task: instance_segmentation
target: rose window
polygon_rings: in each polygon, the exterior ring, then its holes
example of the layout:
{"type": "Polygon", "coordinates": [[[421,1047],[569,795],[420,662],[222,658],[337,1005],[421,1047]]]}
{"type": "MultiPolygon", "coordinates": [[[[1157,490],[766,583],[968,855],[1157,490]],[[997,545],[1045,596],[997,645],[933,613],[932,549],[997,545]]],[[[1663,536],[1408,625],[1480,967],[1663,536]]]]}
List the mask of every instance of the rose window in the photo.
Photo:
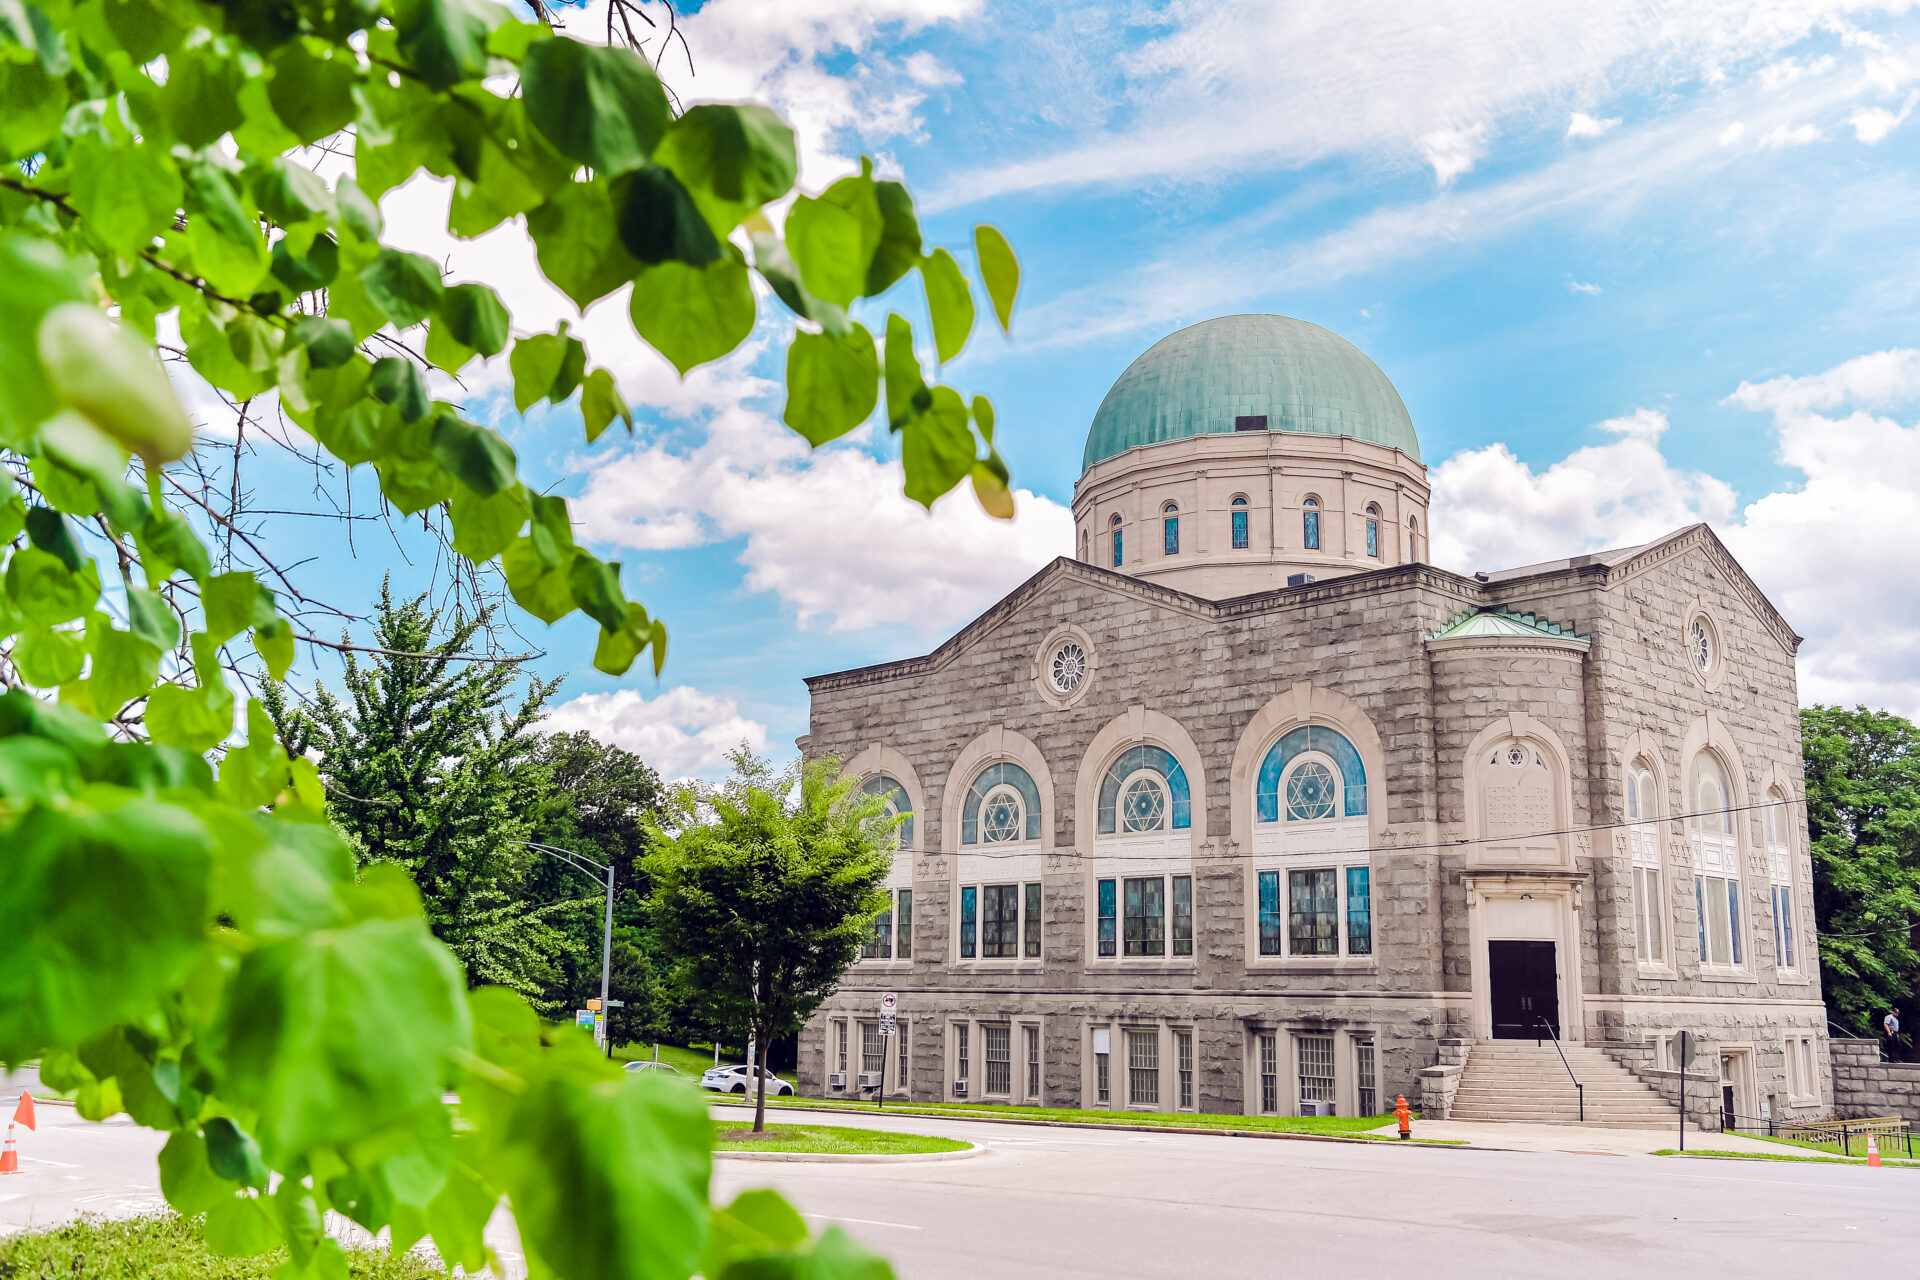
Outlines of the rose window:
{"type": "Polygon", "coordinates": [[[1077,643],[1069,642],[1060,646],[1053,655],[1050,665],[1051,682],[1056,691],[1062,694],[1071,694],[1080,686],[1086,676],[1087,660],[1083,647],[1077,643]]]}
{"type": "Polygon", "coordinates": [[[1333,774],[1325,765],[1311,760],[1297,767],[1286,783],[1288,820],[1317,820],[1335,816],[1335,783],[1333,774]]]}

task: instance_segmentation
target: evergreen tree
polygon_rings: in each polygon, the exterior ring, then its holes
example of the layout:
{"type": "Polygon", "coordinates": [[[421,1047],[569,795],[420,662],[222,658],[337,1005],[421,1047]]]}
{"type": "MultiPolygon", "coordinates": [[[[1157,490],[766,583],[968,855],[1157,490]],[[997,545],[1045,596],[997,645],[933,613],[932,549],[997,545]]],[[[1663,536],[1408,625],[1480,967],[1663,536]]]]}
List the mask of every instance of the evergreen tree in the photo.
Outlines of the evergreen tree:
{"type": "Polygon", "coordinates": [[[386,862],[406,869],[419,889],[431,929],[462,962],[470,985],[503,984],[554,1008],[545,995],[555,983],[558,957],[577,946],[564,929],[569,914],[599,916],[578,886],[567,899],[530,900],[524,885],[538,855],[524,845],[532,830],[529,797],[539,794],[547,773],[534,763],[538,737],[529,731],[560,681],[521,680],[525,656],[475,662],[462,656],[490,619],[455,615],[440,636],[442,615],[421,596],[397,604],[384,581],[366,662],[349,649],[344,657],[343,699],[321,684],[310,708],[293,708],[277,686],[268,685],[262,699],[289,753],[313,753],[327,790],[328,815],[351,842],[360,866],[386,862]]]}

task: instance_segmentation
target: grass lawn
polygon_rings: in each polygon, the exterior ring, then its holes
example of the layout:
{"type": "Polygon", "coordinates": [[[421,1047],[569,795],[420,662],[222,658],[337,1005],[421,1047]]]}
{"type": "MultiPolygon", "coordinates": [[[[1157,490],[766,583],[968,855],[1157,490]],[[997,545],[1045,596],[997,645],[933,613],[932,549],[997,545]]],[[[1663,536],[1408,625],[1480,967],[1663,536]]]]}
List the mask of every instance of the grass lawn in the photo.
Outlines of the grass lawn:
{"type": "MultiPolygon", "coordinates": [[[[689,1048],[662,1043],[659,1047],[659,1060],[674,1067],[684,1076],[697,1080],[702,1073],[714,1065],[711,1047],[689,1048]]],[[[615,1060],[644,1061],[653,1059],[653,1045],[649,1043],[638,1043],[614,1048],[615,1060]]],[[[720,1060],[722,1065],[739,1060],[731,1057],[724,1048],[720,1060]]]]}
{"type": "MultiPolygon", "coordinates": [[[[1658,1156],[1700,1156],[1759,1161],[1794,1162],[1830,1165],[1866,1166],[1865,1157],[1842,1158],[1831,1155],[1824,1157],[1808,1155],[1738,1152],[1709,1149],[1689,1149],[1683,1152],[1670,1147],[1653,1152],[1658,1156]]],[[[1920,1169],[1920,1161],[1882,1159],[1886,1167],[1920,1169]]]]}
{"type": "MultiPolygon", "coordinates": [[[[1043,1120],[1075,1123],[1184,1128],[1202,1128],[1365,1137],[1368,1131],[1394,1122],[1392,1114],[1368,1117],[1297,1117],[1226,1115],[959,1104],[904,1103],[888,1101],[884,1113],[987,1119],[1043,1120]]],[[[768,1097],[768,1107],[786,1109],[830,1108],[836,1110],[869,1110],[870,1102],[768,1097]]],[[[1419,1123],[1416,1119],[1413,1130],[1418,1139],[1419,1123]]]]}
{"type": "MultiPolygon", "coordinates": [[[[266,1280],[288,1259],[284,1249],[250,1258],[228,1258],[213,1254],[204,1243],[201,1220],[168,1213],[123,1220],[82,1218],[50,1230],[27,1232],[0,1239],[0,1276],[43,1277],[90,1277],[99,1280],[266,1280]]],[[[346,1249],[348,1274],[356,1280],[424,1280],[446,1274],[430,1261],[412,1253],[396,1257],[384,1250],[346,1249]]]]}
{"type": "Polygon", "coordinates": [[[750,1122],[723,1120],[715,1122],[715,1151],[765,1151],[812,1154],[922,1154],[963,1150],[972,1144],[945,1138],[824,1125],[769,1125],[757,1136],[752,1133],[750,1122]]]}

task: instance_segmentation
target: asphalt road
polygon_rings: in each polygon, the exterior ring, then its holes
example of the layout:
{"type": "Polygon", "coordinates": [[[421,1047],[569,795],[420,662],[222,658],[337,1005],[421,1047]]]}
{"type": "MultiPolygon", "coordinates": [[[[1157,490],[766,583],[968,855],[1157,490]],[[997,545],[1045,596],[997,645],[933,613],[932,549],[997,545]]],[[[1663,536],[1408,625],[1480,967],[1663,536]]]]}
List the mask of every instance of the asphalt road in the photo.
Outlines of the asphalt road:
{"type": "MultiPolygon", "coordinates": [[[[1686,1275],[1689,1279],[1793,1273],[1920,1275],[1920,1171],[1530,1151],[1458,1150],[1061,1129],[903,1117],[813,1114],[807,1120],[943,1134],[985,1144],[985,1154],[962,1160],[858,1164],[717,1162],[713,1194],[721,1200],[746,1187],[774,1185],[821,1226],[838,1224],[893,1259],[903,1280],[1103,1276],[1269,1277],[1282,1274],[1447,1277],[1686,1275]]],[[[0,1232],[49,1225],[82,1212],[122,1215],[157,1208],[157,1136],[124,1120],[82,1123],[66,1108],[42,1106],[38,1133],[20,1133],[23,1175],[0,1179],[0,1232]]],[[[491,1235],[512,1279],[525,1273],[504,1214],[491,1235]]]]}

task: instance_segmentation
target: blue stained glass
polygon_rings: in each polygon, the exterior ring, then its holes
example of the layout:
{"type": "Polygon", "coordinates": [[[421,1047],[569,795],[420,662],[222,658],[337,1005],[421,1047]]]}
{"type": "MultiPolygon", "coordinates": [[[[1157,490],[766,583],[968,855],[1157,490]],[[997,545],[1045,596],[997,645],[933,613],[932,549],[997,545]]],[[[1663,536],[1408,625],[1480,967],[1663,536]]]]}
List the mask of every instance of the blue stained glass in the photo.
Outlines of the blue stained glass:
{"type": "Polygon", "coordinates": [[[1309,510],[1304,513],[1303,521],[1304,529],[1303,545],[1305,549],[1314,550],[1320,549],[1320,523],[1318,511],[1309,510]]]}
{"type": "Polygon", "coordinates": [[[1315,751],[1330,757],[1338,767],[1344,784],[1342,809],[1346,817],[1364,816],[1368,811],[1365,769],[1357,750],[1346,736],[1329,727],[1313,725],[1292,729],[1270,748],[1261,765],[1256,788],[1256,817],[1259,822],[1274,822],[1280,819],[1281,802],[1279,782],[1293,758],[1305,751],[1315,751]]]}
{"type": "Polygon", "coordinates": [[[1121,784],[1128,777],[1142,770],[1150,770],[1157,773],[1165,780],[1170,799],[1170,828],[1175,829],[1191,829],[1191,802],[1190,787],[1182,766],[1169,751],[1156,745],[1143,744],[1126,750],[1109,768],[1102,781],[1097,818],[1097,834],[1115,834],[1117,829],[1116,813],[1121,784]]]}
{"type": "Polygon", "coordinates": [[[968,845],[979,843],[981,802],[990,790],[1003,783],[1014,788],[1021,795],[1025,816],[1024,840],[1036,840],[1040,837],[1042,817],[1040,795],[1032,776],[1020,765],[1009,761],[988,766],[975,780],[964,799],[961,820],[961,843],[968,845]]]}
{"type": "Polygon", "coordinates": [[[1743,962],[1742,949],[1742,936],[1743,930],[1741,920],[1739,884],[1738,880],[1728,879],[1726,883],[1730,927],[1731,959],[1733,964],[1738,965],[1743,962]]]}
{"type": "Polygon", "coordinates": [[[1377,519],[1369,518],[1366,522],[1366,554],[1370,557],[1379,557],[1379,523],[1377,519]]]}
{"type": "Polygon", "coordinates": [[[1259,903],[1259,949],[1261,955],[1278,955],[1282,953],[1282,915],[1280,901],[1279,874],[1276,870],[1259,873],[1258,881],[1259,903]]]}
{"type": "Polygon", "coordinates": [[[1699,957],[1704,964],[1708,958],[1708,952],[1706,926],[1706,913],[1704,903],[1704,878],[1696,876],[1696,904],[1699,929],[1699,957]]]}
{"type": "Polygon", "coordinates": [[[1112,878],[1098,881],[1098,951],[1100,956],[1114,956],[1116,952],[1116,882],[1112,878]]]}
{"type": "Polygon", "coordinates": [[[977,889],[973,887],[966,887],[961,890],[960,954],[964,959],[975,956],[976,938],[977,889]]]}
{"type": "Polygon", "coordinates": [[[1118,568],[1123,566],[1123,534],[1121,529],[1115,528],[1112,533],[1112,559],[1113,567],[1118,568]]]}
{"type": "Polygon", "coordinates": [[[1249,546],[1248,523],[1248,512],[1244,510],[1237,510],[1232,513],[1232,544],[1235,549],[1245,549],[1249,546]]]}
{"type": "Polygon", "coordinates": [[[885,775],[877,775],[866,782],[862,788],[864,794],[878,796],[889,803],[895,813],[902,816],[902,821],[898,829],[899,848],[908,849],[913,848],[914,816],[904,787],[897,780],[885,775]]]}
{"type": "Polygon", "coordinates": [[[1164,551],[1166,555],[1175,555],[1179,553],[1180,547],[1180,524],[1178,516],[1167,516],[1164,521],[1164,551]]]}
{"type": "Polygon", "coordinates": [[[1370,869],[1366,867],[1348,867],[1346,871],[1347,905],[1347,950],[1349,955],[1371,955],[1370,869]]]}

